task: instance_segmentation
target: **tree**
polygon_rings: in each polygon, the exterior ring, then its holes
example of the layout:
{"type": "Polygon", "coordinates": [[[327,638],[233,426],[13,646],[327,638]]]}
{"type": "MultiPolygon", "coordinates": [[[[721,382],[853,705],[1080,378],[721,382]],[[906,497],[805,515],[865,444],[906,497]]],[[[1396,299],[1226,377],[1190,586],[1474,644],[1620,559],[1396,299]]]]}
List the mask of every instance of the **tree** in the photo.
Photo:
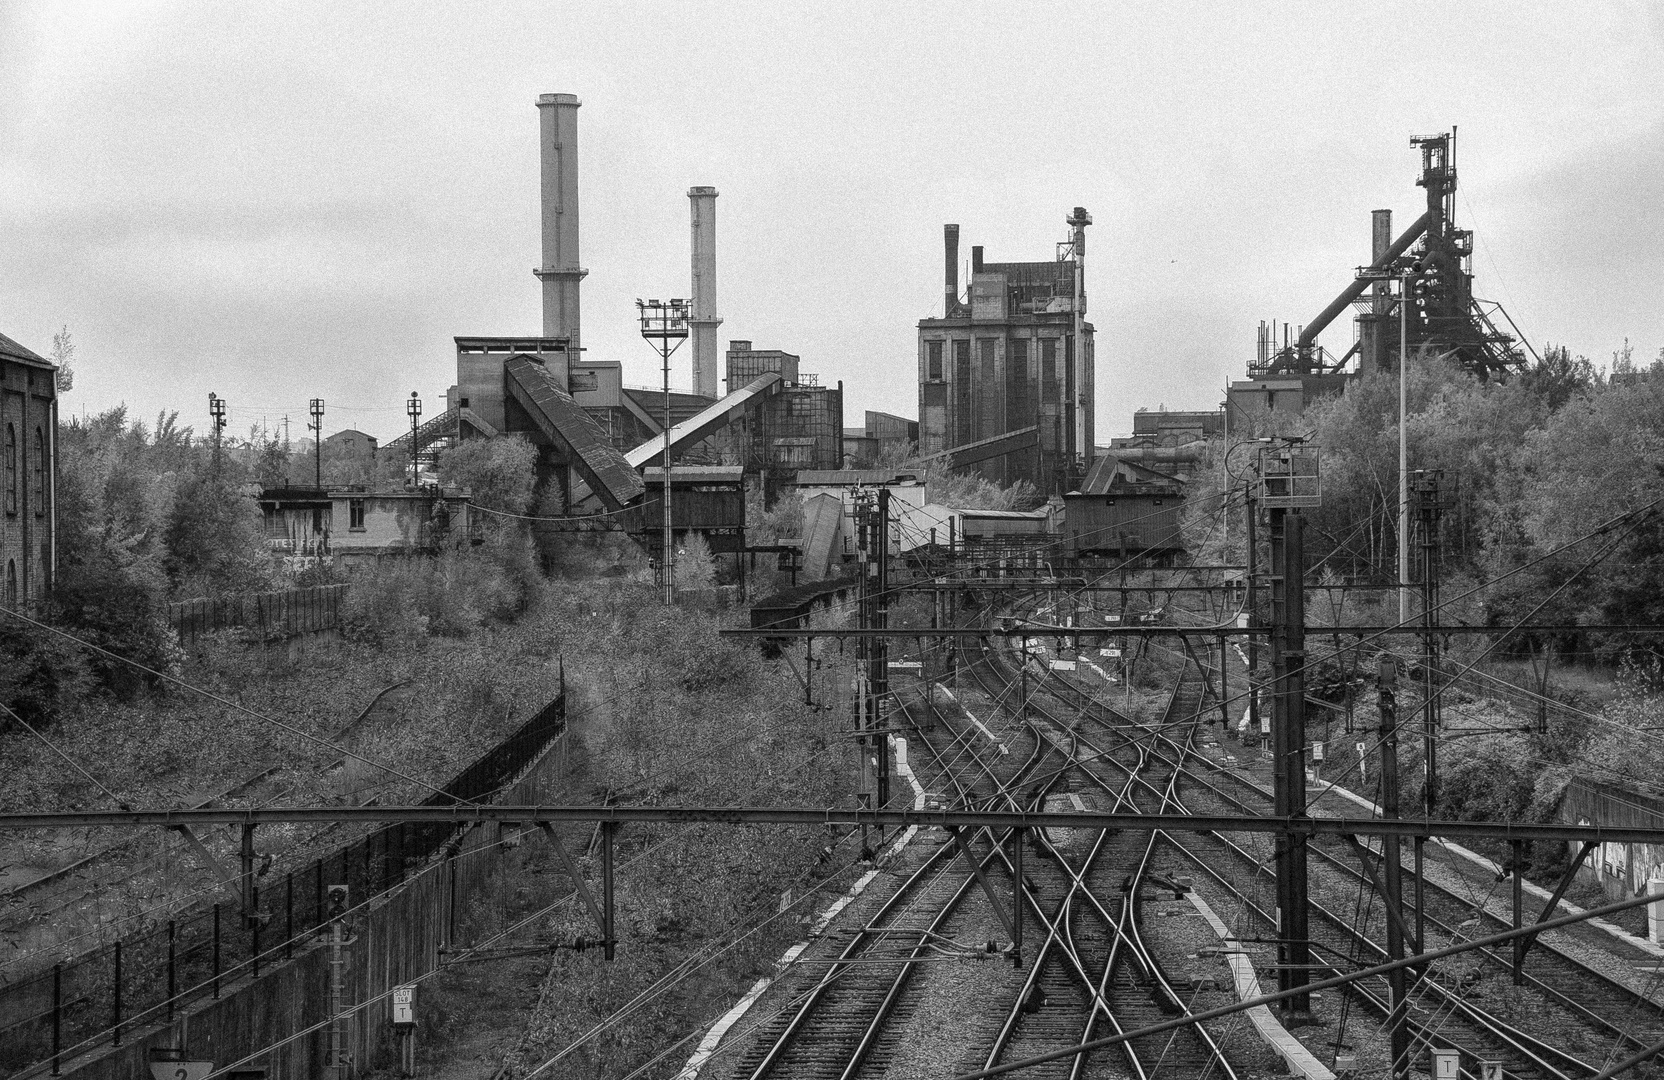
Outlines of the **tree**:
{"type": "Polygon", "coordinates": [[[439,455],[438,470],[444,485],[468,490],[474,505],[510,514],[525,515],[532,503],[536,479],[536,447],[519,436],[498,436],[487,439],[467,439],[439,455]]]}
{"type": "Polygon", "coordinates": [[[198,461],[178,480],[165,530],[166,569],[177,589],[184,593],[244,592],[268,588],[273,584],[270,558],[266,548],[259,505],[242,491],[234,470],[198,461]]]}
{"type": "Polygon", "coordinates": [[[61,394],[73,389],[74,375],[72,361],[77,349],[65,324],[60,332],[54,335],[52,344],[50,360],[58,367],[55,378],[57,392],[61,394]]]}

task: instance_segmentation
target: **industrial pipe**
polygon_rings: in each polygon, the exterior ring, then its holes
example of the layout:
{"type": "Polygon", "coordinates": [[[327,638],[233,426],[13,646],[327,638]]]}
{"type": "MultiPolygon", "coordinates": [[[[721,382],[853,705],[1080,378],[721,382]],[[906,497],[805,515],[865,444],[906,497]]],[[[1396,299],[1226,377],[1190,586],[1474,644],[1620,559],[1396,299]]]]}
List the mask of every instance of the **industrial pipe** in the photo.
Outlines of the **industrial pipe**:
{"type": "MultiPolygon", "coordinates": [[[[1304,327],[1296,342],[1297,351],[1308,349],[1320,332],[1365,292],[1375,282],[1368,278],[1357,278],[1311,322],[1304,327]]],[[[1374,270],[1385,269],[1421,237],[1427,226],[1430,215],[1424,213],[1383,253],[1367,269],[1374,270]]]]}

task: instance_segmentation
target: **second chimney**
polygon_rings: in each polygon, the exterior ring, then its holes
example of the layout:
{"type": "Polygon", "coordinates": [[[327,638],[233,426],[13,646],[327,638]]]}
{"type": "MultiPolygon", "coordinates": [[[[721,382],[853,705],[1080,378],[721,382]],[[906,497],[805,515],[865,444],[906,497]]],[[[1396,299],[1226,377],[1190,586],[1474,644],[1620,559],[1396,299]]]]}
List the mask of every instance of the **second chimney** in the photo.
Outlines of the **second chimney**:
{"type": "Polygon", "coordinates": [[[958,258],[959,224],[946,224],[944,227],[945,275],[944,279],[945,291],[944,317],[951,318],[958,303],[958,258]]]}
{"type": "Polygon", "coordinates": [[[580,347],[579,283],[588,272],[579,265],[579,209],[576,116],[581,101],[573,94],[542,94],[537,101],[540,117],[542,232],[542,265],[533,271],[543,284],[543,337],[569,339],[569,355],[575,358],[580,347]]]}
{"type": "Polygon", "coordinates": [[[723,322],[716,314],[715,201],[719,193],[714,186],[697,186],[690,189],[692,272],[692,312],[691,316],[693,393],[712,399],[719,397],[717,327],[723,322]]]}

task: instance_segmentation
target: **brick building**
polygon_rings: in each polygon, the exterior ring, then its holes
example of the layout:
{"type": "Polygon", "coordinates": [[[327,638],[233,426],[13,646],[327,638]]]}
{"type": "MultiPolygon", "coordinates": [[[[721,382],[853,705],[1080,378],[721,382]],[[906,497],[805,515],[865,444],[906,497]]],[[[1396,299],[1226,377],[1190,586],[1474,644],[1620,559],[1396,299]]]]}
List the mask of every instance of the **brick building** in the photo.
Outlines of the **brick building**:
{"type": "Polygon", "coordinates": [[[0,599],[7,607],[28,606],[40,602],[50,589],[55,561],[56,401],[56,367],[47,360],[0,334],[0,599]]]}

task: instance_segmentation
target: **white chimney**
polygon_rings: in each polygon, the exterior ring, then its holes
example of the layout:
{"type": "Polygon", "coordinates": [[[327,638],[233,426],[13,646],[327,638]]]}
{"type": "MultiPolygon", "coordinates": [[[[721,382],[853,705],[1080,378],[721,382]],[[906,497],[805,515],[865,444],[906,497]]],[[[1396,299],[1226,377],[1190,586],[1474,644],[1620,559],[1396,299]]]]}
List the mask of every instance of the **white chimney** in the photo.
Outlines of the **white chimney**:
{"type": "Polygon", "coordinates": [[[714,187],[700,186],[690,188],[692,273],[692,315],[691,319],[693,355],[692,368],[694,393],[712,399],[719,397],[717,328],[723,320],[716,313],[715,204],[718,192],[714,187]]]}
{"type": "Polygon", "coordinates": [[[579,208],[577,130],[578,97],[571,94],[543,94],[537,100],[540,119],[542,231],[542,265],[533,272],[543,283],[543,337],[567,337],[575,359],[580,341],[580,316],[579,283],[588,272],[579,265],[579,208]]]}

